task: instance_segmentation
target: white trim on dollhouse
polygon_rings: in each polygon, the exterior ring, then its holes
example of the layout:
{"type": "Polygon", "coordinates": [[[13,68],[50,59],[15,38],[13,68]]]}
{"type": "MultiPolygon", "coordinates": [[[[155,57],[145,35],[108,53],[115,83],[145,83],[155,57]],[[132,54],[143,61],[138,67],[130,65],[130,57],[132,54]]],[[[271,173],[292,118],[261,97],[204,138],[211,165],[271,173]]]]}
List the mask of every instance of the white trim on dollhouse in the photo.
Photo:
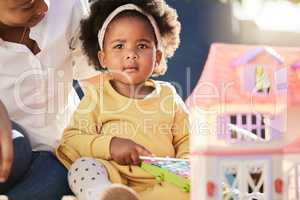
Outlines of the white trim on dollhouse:
{"type": "Polygon", "coordinates": [[[239,66],[247,64],[257,57],[259,55],[263,53],[267,53],[270,56],[275,60],[276,60],[278,64],[283,64],[284,62],[284,58],[277,52],[272,48],[270,47],[258,47],[254,49],[252,49],[248,51],[238,58],[234,60],[231,66],[234,67],[239,67],[239,66]]]}

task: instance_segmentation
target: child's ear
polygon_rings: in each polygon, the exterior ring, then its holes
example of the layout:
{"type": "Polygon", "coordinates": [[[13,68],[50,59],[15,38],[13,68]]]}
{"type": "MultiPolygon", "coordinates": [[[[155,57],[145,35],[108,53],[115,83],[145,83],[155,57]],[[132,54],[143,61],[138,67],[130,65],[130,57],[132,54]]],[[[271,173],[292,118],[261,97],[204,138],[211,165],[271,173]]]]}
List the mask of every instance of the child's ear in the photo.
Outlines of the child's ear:
{"type": "Polygon", "coordinates": [[[99,62],[102,68],[105,68],[105,55],[103,51],[98,51],[97,55],[98,57],[99,62]]]}
{"type": "Polygon", "coordinates": [[[160,65],[160,63],[162,59],[163,54],[161,50],[156,50],[156,64],[159,65],[160,65]]]}

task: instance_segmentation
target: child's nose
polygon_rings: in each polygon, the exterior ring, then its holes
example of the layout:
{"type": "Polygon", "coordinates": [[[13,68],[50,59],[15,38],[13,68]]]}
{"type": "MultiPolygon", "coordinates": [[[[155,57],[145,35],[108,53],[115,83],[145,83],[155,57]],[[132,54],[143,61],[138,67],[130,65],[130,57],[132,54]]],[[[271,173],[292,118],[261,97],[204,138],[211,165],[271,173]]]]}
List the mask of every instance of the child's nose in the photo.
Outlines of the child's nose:
{"type": "Polygon", "coordinates": [[[137,53],[134,51],[129,51],[126,55],[126,60],[132,60],[130,59],[135,60],[139,57],[138,56],[137,53]]]}

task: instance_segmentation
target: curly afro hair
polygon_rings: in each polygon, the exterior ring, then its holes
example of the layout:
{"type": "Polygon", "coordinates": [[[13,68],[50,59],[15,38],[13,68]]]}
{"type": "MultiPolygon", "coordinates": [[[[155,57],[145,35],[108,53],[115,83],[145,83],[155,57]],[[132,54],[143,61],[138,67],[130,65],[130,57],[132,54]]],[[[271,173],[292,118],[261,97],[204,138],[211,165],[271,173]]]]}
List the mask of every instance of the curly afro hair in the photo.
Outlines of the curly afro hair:
{"type": "Polygon", "coordinates": [[[105,20],[112,11],[118,7],[128,3],[134,4],[138,6],[146,12],[153,16],[156,21],[160,31],[162,38],[162,42],[164,55],[164,59],[162,59],[160,66],[155,69],[154,75],[161,75],[165,73],[167,69],[166,59],[172,57],[175,51],[178,47],[180,42],[179,36],[181,27],[176,10],[170,7],[166,4],[165,0],[92,0],[91,11],[89,17],[81,21],[81,34],[80,38],[82,41],[83,50],[88,57],[91,62],[95,65],[97,69],[103,70],[98,60],[97,54],[100,48],[98,42],[98,32],[101,28],[105,20]]]}

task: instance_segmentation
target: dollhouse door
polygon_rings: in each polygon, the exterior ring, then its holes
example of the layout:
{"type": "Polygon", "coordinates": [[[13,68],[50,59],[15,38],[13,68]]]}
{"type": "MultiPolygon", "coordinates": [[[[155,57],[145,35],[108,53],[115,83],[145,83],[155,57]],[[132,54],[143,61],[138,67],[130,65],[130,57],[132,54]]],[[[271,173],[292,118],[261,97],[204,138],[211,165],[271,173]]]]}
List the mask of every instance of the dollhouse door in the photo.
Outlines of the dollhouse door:
{"type": "Polygon", "coordinates": [[[235,159],[230,159],[222,160],[220,164],[220,182],[219,189],[220,187],[219,196],[219,200],[271,200],[271,190],[270,186],[271,176],[271,172],[270,161],[266,159],[257,160],[251,159],[252,160],[239,159],[233,158],[235,159]]]}

